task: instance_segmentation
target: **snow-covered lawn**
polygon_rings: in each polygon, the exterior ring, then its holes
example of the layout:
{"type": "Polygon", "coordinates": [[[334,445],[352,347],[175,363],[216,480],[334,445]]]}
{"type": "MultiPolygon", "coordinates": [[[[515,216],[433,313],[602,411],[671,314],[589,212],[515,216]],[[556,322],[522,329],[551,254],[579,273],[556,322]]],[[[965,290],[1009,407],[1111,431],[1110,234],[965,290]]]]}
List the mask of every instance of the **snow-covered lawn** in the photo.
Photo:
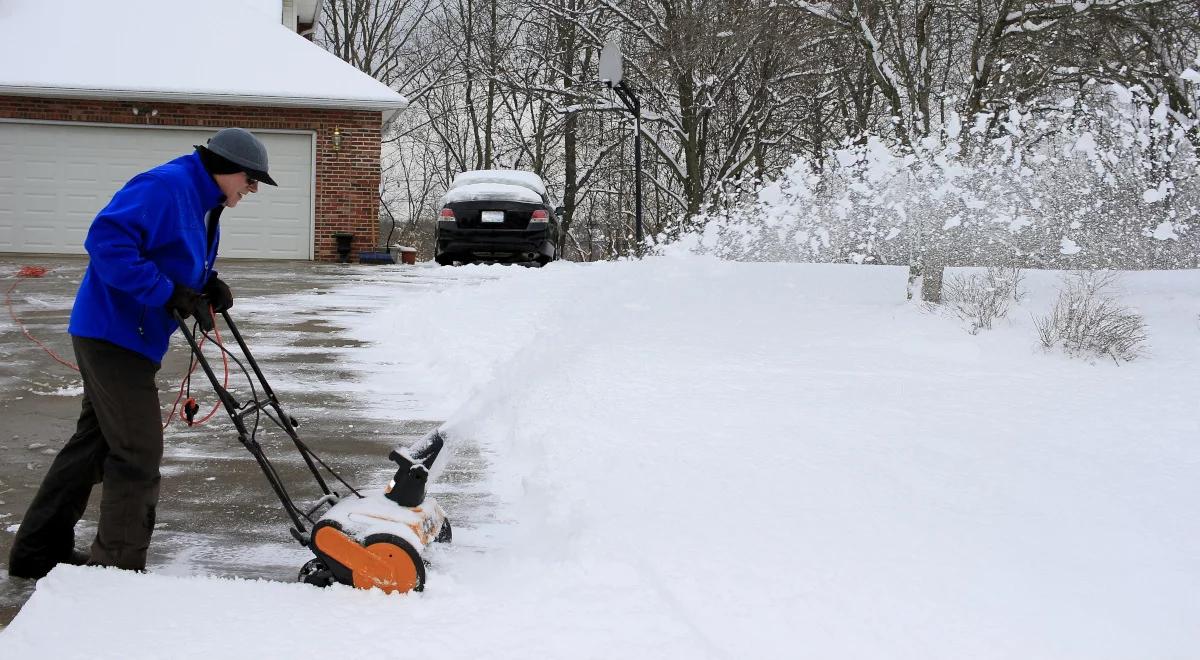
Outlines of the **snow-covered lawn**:
{"type": "Polygon", "coordinates": [[[1133,363],[1087,362],[1040,350],[1029,314],[1049,311],[1059,274],[1027,273],[1028,296],[993,330],[970,336],[959,321],[903,303],[905,272],[897,268],[733,263],[682,257],[586,265],[561,263],[533,270],[464,268],[462,286],[405,295],[390,308],[359,317],[353,336],[373,342],[352,359],[379,391],[410,390],[445,426],[457,449],[478,449],[487,464],[488,523],[456,529],[456,544],[433,553],[427,592],[406,596],[207,577],[172,577],[66,567],[54,570],[0,639],[3,658],[265,658],[390,656],[452,658],[1191,658],[1200,648],[1200,422],[1195,399],[1200,389],[1200,271],[1126,274],[1122,300],[1143,312],[1149,327],[1148,355],[1133,363]]]}

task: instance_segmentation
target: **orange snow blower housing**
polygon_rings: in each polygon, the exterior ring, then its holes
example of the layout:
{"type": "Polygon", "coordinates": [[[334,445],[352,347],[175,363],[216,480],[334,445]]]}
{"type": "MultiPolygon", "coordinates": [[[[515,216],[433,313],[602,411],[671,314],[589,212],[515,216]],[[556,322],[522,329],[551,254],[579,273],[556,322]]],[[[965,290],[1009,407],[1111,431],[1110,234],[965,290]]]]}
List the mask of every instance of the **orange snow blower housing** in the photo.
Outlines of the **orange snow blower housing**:
{"type": "Polygon", "coordinates": [[[396,449],[388,456],[399,465],[395,478],[383,493],[341,500],[327,511],[313,528],[311,548],[316,556],[301,572],[301,580],[314,584],[337,582],[367,589],[378,588],[386,592],[422,591],[425,583],[425,567],[420,553],[431,543],[452,541],[452,533],[449,521],[436,501],[424,495],[429,473],[443,445],[443,437],[435,431],[410,451],[396,449]]]}
{"type": "MultiPolygon", "coordinates": [[[[398,465],[394,479],[382,492],[364,494],[350,485],[305,444],[297,434],[298,421],[283,409],[226,310],[220,313],[254,374],[245,371],[253,398],[241,403],[219,381],[200,348],[197,337],[176,311],[173,315],[192,351],[193,358],[203,369],[238,432],[239,440],[254,457],[291,520],[291,536],[316,555],[299,570],[299,581],[323,587],[338,583],[366,589],[378,588],[386,592],[422,591],[426,582],[425,565],[421,553],[433,542],[451,542],[451,524],[437,501],[426,495],[426,484],[444,445],[444,437],[436,430],[409,448],[393,450],[388,457],[398,465]],[[289,436],[320,489],[318,500],[308,509],[301,509],[289,494],[275,468],[256,439],[262,415],[271,420],[289,436]],[[330,488],[317,465],[351,492],[344,497],[330,488]]],[[[218,341],[219,350],[229,353],[218,341]]]]}

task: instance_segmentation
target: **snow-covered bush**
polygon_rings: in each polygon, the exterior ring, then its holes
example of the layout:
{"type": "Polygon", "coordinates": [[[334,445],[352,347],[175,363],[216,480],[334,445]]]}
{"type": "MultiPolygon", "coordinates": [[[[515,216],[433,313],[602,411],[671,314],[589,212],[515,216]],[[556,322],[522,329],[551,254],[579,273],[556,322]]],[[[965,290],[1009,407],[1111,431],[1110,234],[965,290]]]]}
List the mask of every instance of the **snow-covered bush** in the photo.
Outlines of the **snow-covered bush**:
{"type": "Polygon", "coordinates": [[[1117,278],[1113,273],[1097,273],[1079,272],[1068,277],[1050,314],[1034,320],[1042,345],[1048,349],[1060,345],[1068,355],[1092,357],[1110,356],[1114,361],[1129,361],[1141,354],[1146,335],[1144,319],[1135,311],[1121,305],[1111,293],[1117,278]]]}
{"type": "Polygon", "coordinates": [[[735,260],[848,262],[948,266],[1006,266],[1071,269],[1200,267],[1200,163],[1182,120],[1137,91],[1114,86],[1099,95],[1095,108],[1071,98],[1058,105],[1041,104],[1036,113],[1012,109],[1002,116],[980,115],[966,127],[951,113],[940,131],[905,147],[871,136],[830,153],[820,161],[800,156],[775,180],[767,182],[752,197],[718,205],[678,227],[673,237],[683,248],[735,260]]]}
{"type": "Polygon", "coordinates": [[[984,329],[992,329],[994,320],[1006,316],[1011,304],[1021,299],[1024,294],[1021,288],[1022,275],[1020,269],[992,267],[981,273],[950,275],[943,288],[943,302],[946,308],[969,324],[969,333],[975,334],[984,329]]]}

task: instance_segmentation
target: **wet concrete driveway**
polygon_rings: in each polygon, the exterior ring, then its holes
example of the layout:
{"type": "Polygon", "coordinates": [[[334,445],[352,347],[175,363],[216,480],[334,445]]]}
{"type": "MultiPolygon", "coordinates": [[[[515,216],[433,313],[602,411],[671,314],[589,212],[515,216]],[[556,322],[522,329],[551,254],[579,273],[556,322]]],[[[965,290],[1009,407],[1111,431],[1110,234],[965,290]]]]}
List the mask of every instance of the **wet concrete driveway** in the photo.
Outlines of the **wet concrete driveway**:
{"type": "MultiPolygon", "coordinates": [[[[383,406],[390,414],[380,416],[381,401],[366,401],[351,388],[323,386],[355,380],[353,361],[344,359],[360,346],[343,332],[338,320],[367,313],[409,291],[461,285],[455,278],[433,277],[430,266],[368,266],[282,262],[223,261],[219,270],[238,298],[232,313],[285,410],[300,421],[299,436],[350,482],[361,487],[381,487],[391,475],[390,448],[415,441],[438,423],[414,414],[421,407],[404,393],[402,373],[383,406]],[[352,289],[355,296],[338,295],[352,289]]],[[[74,294],[87,262],[79,257],[0,255],[0,287],[11,293],[12,307],[0,311],[0,626],[6,625],[33,591],[33,581],[7,578],[7,556],[17,525],[54,455],[73,431],[83,387],[77,373],[57,363],[24,335],[13,321],[14,314],[34,336],[68,360],[73,361],[66,325],[74,294]],[[41,278],[17,278],[18,269],[28,264],[50,268],[41,278]]],[[[312,555],[289,537],[287,518],[252,457],[238,444],[236,430],[220,409],[209,424],[190,428],[173,420],[166,433],[162,488],[148,568],[155,573],[294,580],[299,566],[312,555]]],[[[456,530],[468,529],[484,507],[470,487],[484,467],[478,453],[464,446],[432,490],[453,519],[456,530]]],[[[298,503],[308,502],[319,493],[285,435],[267,421],[260,438],[298,503]]],[[[188,351],[177,333],[158,378],[164,415],[176,399],[179,383],[187,367],[188,351]]],[[[87,547],[95,533],[99,486],[77,531],[77,547],[87,547]]],[[[191,382],[204,415],[216,400],[206,379],[198,370],[191,382]]]]}

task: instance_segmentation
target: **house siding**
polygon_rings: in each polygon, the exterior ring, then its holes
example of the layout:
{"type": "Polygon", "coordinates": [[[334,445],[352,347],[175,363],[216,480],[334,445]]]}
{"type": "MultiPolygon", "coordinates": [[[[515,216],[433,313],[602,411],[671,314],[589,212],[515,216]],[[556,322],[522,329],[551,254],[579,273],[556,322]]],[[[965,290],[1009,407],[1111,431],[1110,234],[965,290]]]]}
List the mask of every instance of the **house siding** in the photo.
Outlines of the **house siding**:
{"type": "Polygon", "coordinates": [[[263,129],[314,131],[316,138],[313,255],[318,262],[337,260],[334,233],[353,233],[352,259],[361,251],[374,249],[378,242],[381,112],[372,111],[168,103],[128,100],[117,101],[0,96],[0,119],[211,128],[238,126],[252,130],[263,129]],[[333,139],[335,129],[341,133],[341,148],[334,148],[333,139]],[[131,111],[139,107],[138,116],[131,111]]]}

